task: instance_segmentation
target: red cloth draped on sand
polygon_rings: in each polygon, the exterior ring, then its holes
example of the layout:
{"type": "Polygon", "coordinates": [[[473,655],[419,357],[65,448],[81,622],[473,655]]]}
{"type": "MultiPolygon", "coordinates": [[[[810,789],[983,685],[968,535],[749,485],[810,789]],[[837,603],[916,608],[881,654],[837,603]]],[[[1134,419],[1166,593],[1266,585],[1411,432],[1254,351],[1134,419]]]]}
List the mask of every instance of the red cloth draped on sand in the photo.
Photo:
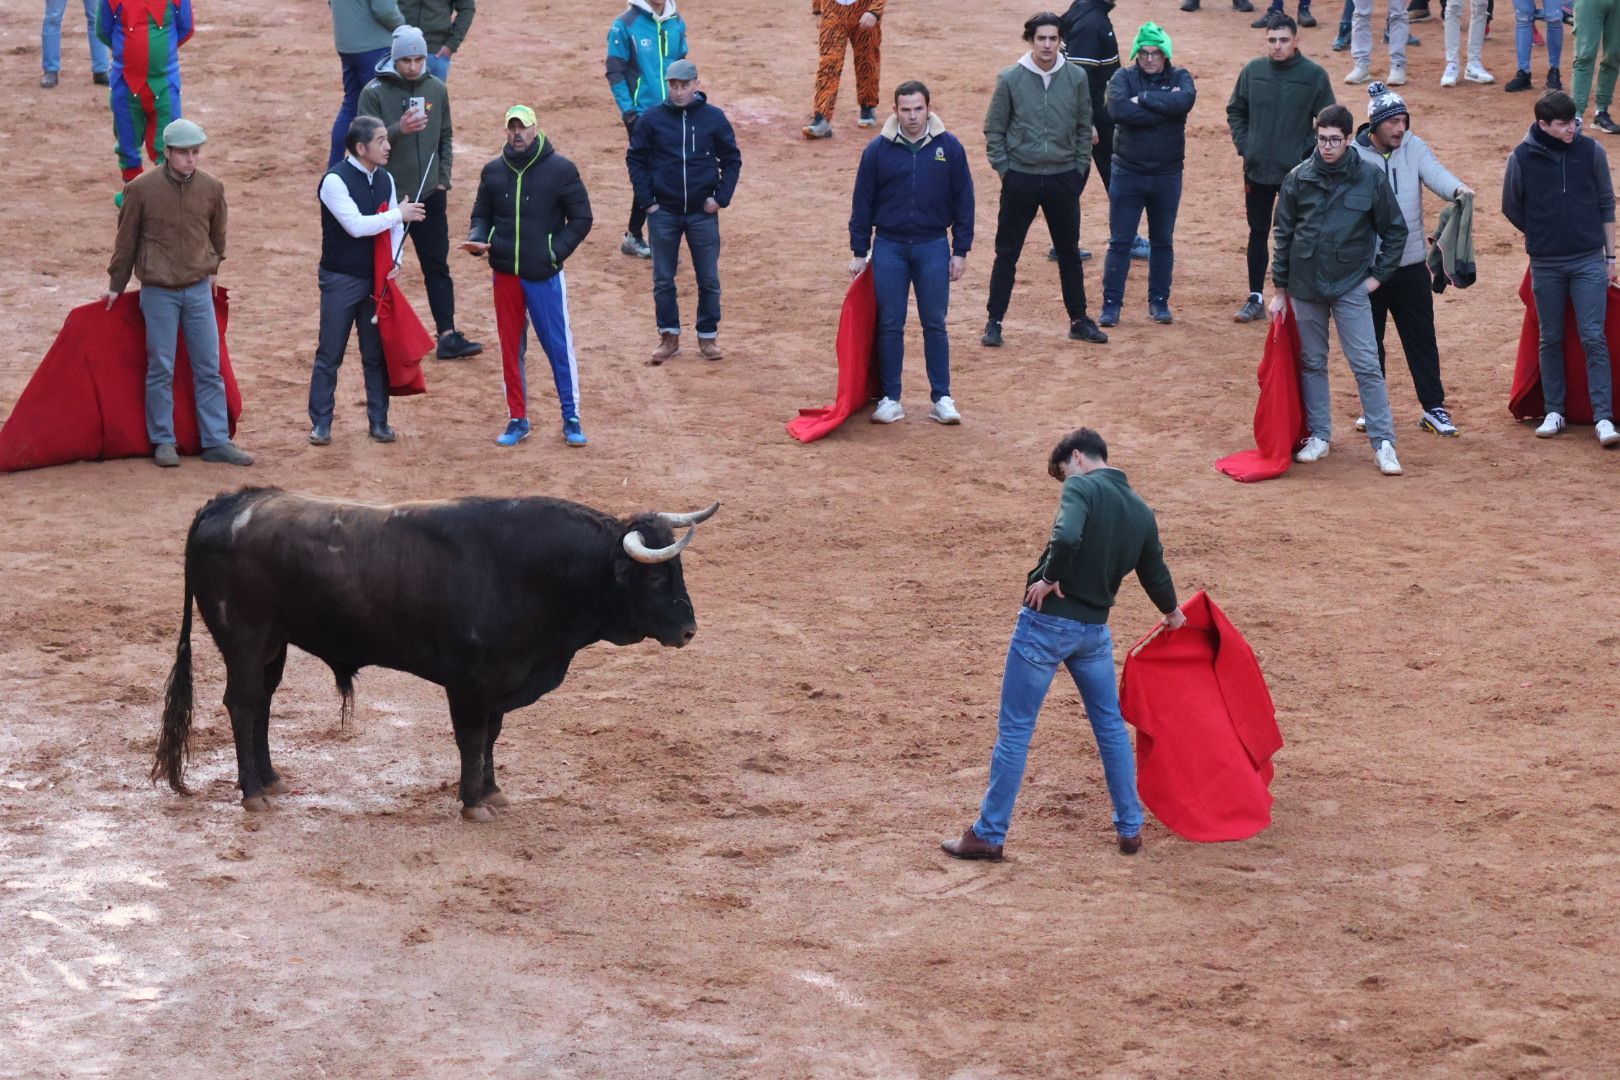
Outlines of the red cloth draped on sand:
{"type": "MultiPolygon", "coordinates": [[[[1544,416],[1546,409],[1541,386],[1539,362],[1539,321],[1532,291],[1530,273],[1527,269],[1518,294],[1526,307],[1519,343],[1509,405],[1510,412],[1517,420],[1544,416]]],[[[1589,425],[1594,422],[1589,393],[1585,354],[1581,346],[1572,302],[1566,305],[1563,346],[1566,384],[1566,421],[1589,425]]],[[[1608,342],[1613,385],[1620,388],[1620,291],[1611,286],[1607,291],[1605,337],[1608,342]]]]}
{"type": "MultiPolygon", "coordinates": [[[[410,396],[427,392],[421,365],[422,358],[435,347],[435,339],[428,333],[396,282],[389,283],[388,275],[395,267],[394,252],[391,246],[391,230],[376,235],[375,254],[375,276],[377,323],[387,367],[390,396],[410,396]]],[[[386,211],[389,204],[383,203],[378,212],[386,211]]]]}
{"type": "Polygon", "coordinates": [[[1293,453],[1303,442],[1307,435],[1299,382],[1301,347],[1296,320],[1290,302],[1285,317],[1272,321],[1258,371],[1259,393],[1253,421],[1253,428],[1257,449],[1233,454],[1218,460],[1215,468],[1240,481],[1259,481],[1281,476],[1289,470],[1293,453]]]}
{"type": "Polygon", "coordinates": [[[788,433],[800,442],[810,442],[824,437],[867,403],[876,394],[878,373],[874,358],[877,312],[872,273],[869,265],[850,285],[843,304],[837,338],[838,379],[835,403],[830,407],[801,409],[798,417],[786,424],[788,433]]]}
{"type": "MultiPolygon", "coordinates": [[[[0,473],[80,461],[149,456],[152,452],[145,423],[145,387],[147,368],[145,328],[137,291],[125,292],[109,310],[102,299],[73,309],[0,430],[0,473]]],[[[183,335],[179,335],[173,382],[174,428],[179,452],[193,455],[201,452],[192,373],[183,335]]],[[[229,294],[222,286],[213,293],[230,430],[233,435],[243,405],[225,344],[229,294]]]]}
{"type": "Polygon", "coordinates": [[[1121,682],[1121,708],[1126,719],[1137,728],[1138,788],[1143,802],[1165,825],[1186,839],[1205,842],[1247,839],[1270,825],[1272,756],[1283,744],[1269,692],[1251,647],[1205,592],[1199,591],[1181,606],[1188,623],[1180,630],[1147,635],[1127,655],[1121,682]]]}

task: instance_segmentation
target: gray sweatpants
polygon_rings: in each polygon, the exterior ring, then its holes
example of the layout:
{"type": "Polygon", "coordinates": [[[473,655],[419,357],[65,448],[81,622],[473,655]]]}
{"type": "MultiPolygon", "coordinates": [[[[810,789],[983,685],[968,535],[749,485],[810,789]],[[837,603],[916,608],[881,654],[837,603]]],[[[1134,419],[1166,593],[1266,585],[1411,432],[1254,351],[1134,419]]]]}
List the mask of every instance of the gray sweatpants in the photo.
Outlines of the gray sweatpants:
{"type": "Polygon", "coordinates": [[[205,449],[227,444],[230,440],[225,390],[220,368],[217,324],[209,280],[205,279],[184,288],[175,289],[143,284],[138,297],[145,324],[148,365],[146,378],[145,413],[148,436],[153,445],[175,444],[174,422],[173,377],[178,336],[183,331],[193,378],[201,446],[205,449]]]}
{"type": "MultiPolygon", "coordinates": [[[[1407,47],[1409,35],[1409,17],[1407,0],[1387,0],[1388,10],[1387,28],[1390,62],[1392,66],[1405,67],[1407,62],[1407,47]]],[[[1357,64],[1370,66],[1373,47],[1373,31],[1372,20],[1374,0],[1354,0],[1354,12],[1352,18],[1351,50],[1353,61],[1357,64]]]]}
{"type": "Polygon", "coordinates": [[[1608,285],[1606,265],[1601,247],[1586,256],[1531,260],[1532,287],[1540,325],[1539,356],[1542,388],[1547,411],[1566,415],[1566,385],[1563,343],[1564,339],[1566,298],[1573,304],[1578,332],[1585,353],[1589,392],[1594,421],[1613,419],[1611,365],[1605,330],[1608,285]]]}
{"type": "Polygon", "coordinates": [[[1331,394],[1327,368],[1329,314],[1337,327],[1340,344],[1356,380],[1369,440],[1375,451],[1386,440],[1394,444],[1396,439],[1384,376],[1379,364],[1369,295],[1359,283],[1346,294],[1329,302],[1315,302],[1291,298],[1299,329],[1302,346],[1301,390],[1309,434],[1330,442],[1332,423],[1331,394]]]}

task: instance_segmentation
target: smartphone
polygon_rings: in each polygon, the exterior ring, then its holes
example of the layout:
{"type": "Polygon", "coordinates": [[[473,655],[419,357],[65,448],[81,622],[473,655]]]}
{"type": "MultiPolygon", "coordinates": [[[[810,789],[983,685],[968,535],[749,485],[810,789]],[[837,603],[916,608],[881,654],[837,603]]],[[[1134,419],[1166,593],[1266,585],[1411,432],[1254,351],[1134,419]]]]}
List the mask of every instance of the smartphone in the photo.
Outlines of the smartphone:
{"type": "Polygon", "coordinates": [[[408,111],[416,111],[425,114],[425,97],[419,96],[413,96],[408,99],[408,111]]]}

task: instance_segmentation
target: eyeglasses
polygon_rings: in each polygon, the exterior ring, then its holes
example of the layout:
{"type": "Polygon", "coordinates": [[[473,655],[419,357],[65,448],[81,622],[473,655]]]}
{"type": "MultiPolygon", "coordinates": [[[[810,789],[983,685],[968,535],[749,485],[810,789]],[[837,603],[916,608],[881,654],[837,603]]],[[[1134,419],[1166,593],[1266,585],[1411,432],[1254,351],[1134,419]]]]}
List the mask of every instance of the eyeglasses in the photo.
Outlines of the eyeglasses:
{"type": "Polygon", "coordinates": [[[1138,55],[1149,58],[1163,58],[1164,54],[1162,50],[1155,48],[1144,47],[1138,51],[1138,55]]]}
{"type": "Polygon", "coordinates": [[[1342,136],[1329,136],[1317,135],[1316,140],[1318,145],[1331,148],[1344,145],[1346,139],[1342,136]]]}

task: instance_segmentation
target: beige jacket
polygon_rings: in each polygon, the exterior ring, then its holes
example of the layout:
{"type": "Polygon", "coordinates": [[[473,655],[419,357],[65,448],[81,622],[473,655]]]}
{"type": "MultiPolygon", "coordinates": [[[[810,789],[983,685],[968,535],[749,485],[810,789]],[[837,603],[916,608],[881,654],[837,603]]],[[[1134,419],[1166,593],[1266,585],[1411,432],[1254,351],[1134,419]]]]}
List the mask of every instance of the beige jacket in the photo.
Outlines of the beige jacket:
{"type": "Polygon", "coordinates": [[[108,268],[110,291],[122,292],[133,273],[144,285],[183,289],[215,274],[225,254],[227,212],[223,184],[200,169],[184,182],[170,174],[166,165],[147,171],[125,186],[113,256],[108,268]]]}

